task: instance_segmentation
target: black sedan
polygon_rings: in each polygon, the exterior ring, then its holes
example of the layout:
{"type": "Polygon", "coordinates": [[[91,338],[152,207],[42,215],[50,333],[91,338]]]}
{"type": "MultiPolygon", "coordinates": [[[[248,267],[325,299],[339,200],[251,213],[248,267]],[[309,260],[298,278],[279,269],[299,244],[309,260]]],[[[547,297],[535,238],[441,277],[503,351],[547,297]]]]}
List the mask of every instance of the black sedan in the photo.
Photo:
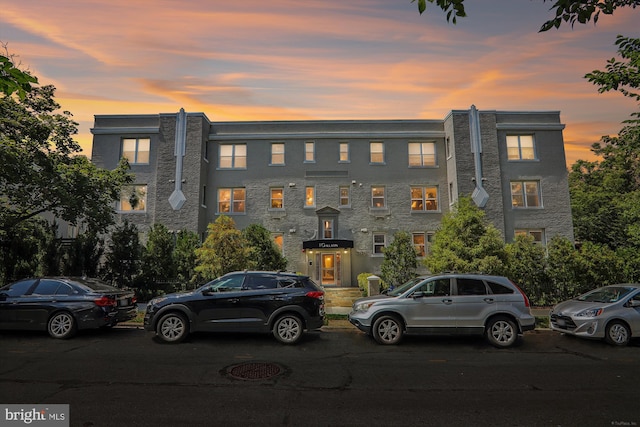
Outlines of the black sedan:
{"type": "Polygon", "coordinates": [[[15,282],[0,288],[0,329],[23,330],[46,330],[51,337],[63,339],[72,337],[77,330],[112,326],[118,323],[131,319],[136,316],[136,300],[133,292],[116,288],[96,279],[78,278],[47,277],[26,279],[15,282]]]}

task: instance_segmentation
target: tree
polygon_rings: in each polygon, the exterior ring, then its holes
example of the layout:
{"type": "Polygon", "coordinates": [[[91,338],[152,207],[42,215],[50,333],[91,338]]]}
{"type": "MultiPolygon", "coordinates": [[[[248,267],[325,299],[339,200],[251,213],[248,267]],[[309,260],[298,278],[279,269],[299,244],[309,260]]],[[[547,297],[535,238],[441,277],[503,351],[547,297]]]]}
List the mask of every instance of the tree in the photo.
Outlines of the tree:
{"type": "Polygon", "coordinates": [[[183,230],[177,233],[175,247],[173,254],[173,260],[176,270],[176,279],[186,288],[193,288],[198,282],[198,276],[195,269],[197,265],[197,260],[196,251],[200,246],[200,241],[196,233],[188,230],[183,230]]]}
{"type": "Polygon", "coordinates": [[[459,199],[454,209],[445,215],[438,230],[436,231],[429,255],[424,260],[425,265],[431,272],[436,273],[446,271],[469,272],[482,272],[490,274],[502,274],[505,269],[506,254],[503,239],[497,229],[486,221],[484,212],[477,207],[469,197],[464,197],[459,199]]]}
{"type": "Polygon", "coordinates": [[[176,272],[173,255],[174,247],[174,237],[163,224],[156,223],[150,229],[146,246],[142,249],[141,278],[140,285],[148,291],[150,296],[160,293],[173,292],[174,290],[176,272]]]}
{"type": "Polygon", "coordinates": [[[14,56],[9,54],[7,44],[1,42],[0,45],[4,51],[4,54],[0,54],[0,93],[10,96],[15,93],[17,94],[19,98],[23,99],[32,88],[32,84],[37,84],[38,80],[27,71],[23,71],[14,65],[15,60],[14,56]]]}
{"type": "Polygon", "coordinates": [[[22,222],[7,233],[0,236],[0,283],[6,283],[23,278],[36,276],[42,274],[41,262],[43,258],[42,254],[45,250],[46,242],[55,237],[49,235],[51,229],[48,223],[41,217],[22,222]]]}
{"type": "Polygon", "coordinates": [[[226,215],[222,215],[217,218],[215,222],[208,225],[208,235],[202,246],[196,250],[196,255],[199,263],[195,270],[205,279],[210,280],[232,271],[243,270],[247,268],[248,264],[249,251],[246,240],[240,231],[236,229],[234,220],[226,215]]]}
{"type": "Polygon", "coordinates": [[[546,272],[546,252],[544,247],[535,243],[533,237],[529,235],[517,235],[514,242],[504,245],[508,258],[506,275],[523,289],[529,298],[532,304],[542,306],[552,304],[553,285],[548,278],[546,272]]]}
{"type": "MultiPolygon", "coordinates": [[[[593,19],[594,24],[597,22],[601,13],[609,15],[613,13],[616,9],[628,6],[634,8],[640,5],[640,0],[553,0],[555,2],[550,10],[555,10],[555,17],[544,23],[538,31],[543,32],[553,28],[559,28],[563,22],[570,23],[572,27],[576,22],[584,25],[593,19]]],[[[434,3],[447,13],[447,21],[456,24],[456,17],[463,17],[467,16],[464,8],[464,0],[412,0],[412,3],[417,1],[420,14],[426,11],[426,2],[434,3]]],[[[552,0],[542,0],[545,2],[552,0]]]]}
{"type": "Polygon", "coordinates": [[[125,220],[124,222],[116,226],[111,233],[111,239],[108,245],[103,275],[105,279],[113,283],[119,287],[133,287],[135,280],[139,274],[140,270],[140,263],[142,252],[142,247],[139,241],[138,230],[135,224],[132,224],[125,220]]]}
{"type": "Polygon", "coordinates": [[[242,231],[242,234],[246,240],[249,252],[248,268],[256,270],[270,270],[277,271],[284,270],[287,265],[287,260],[282,254],[280,250],[276,245],[269,231],[263,226],[259,224],[251,224],[242,231]]]}
{"type": "Polygon", "coordinates": [[[96,232],[104,231],[113,221],[113,202],[119,198],[121,185],[132,181],[132,177],[128,172],[128,165],[125,160],[113,171],[99,169],[84,156],[77,155],[82,148],[71,138],[77,131],[77,123],[72,120],[69,112],[57,112],[60,107],[54,99],[55,88],[51,85],[32,88],[23,99],[6,96],[0,98],[0,193],[0,234],[5,233],[22,222],[47,212],[72,224],[83,223],[96,232]]]}
{"type": "Polygon", "coordinates": [[[418,264],[417,261],[417,253],[412,241],[411,235],[404,231],[399,231],[394,234],[393,240],[384,250],[384,259],[381,265],[381,275],[384,282],[389,285],[398,286],[415,277],[418,264]]]}
{"type": "Polygon", "coordinates": [[[99,237],[97,233],[88,230],[87,232],[80,234],[74,239],[70,243],[63,251],[62,260],[62,275],[77,276],[97,277],[101,259],[104,252],[104,239],[99,237]]]}

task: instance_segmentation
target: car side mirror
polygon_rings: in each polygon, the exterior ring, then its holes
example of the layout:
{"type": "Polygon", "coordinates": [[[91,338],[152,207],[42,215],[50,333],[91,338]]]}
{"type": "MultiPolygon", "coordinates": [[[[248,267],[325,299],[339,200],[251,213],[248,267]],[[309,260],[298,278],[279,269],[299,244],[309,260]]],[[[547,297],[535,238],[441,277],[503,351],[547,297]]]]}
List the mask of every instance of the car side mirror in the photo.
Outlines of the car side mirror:
{"type": "Polygon", "coordinates": [[[412,298],[416,299],[419,298],[423,298],[425,296],[423,291],[417,291],[412,294],[412,298]]]}
{"type": "Polygon", "coordinates": [[[8,299],[8,294],[3,292],[4,293],[0,293],[0,301],[6,301],[7,297],[8,299]]]}

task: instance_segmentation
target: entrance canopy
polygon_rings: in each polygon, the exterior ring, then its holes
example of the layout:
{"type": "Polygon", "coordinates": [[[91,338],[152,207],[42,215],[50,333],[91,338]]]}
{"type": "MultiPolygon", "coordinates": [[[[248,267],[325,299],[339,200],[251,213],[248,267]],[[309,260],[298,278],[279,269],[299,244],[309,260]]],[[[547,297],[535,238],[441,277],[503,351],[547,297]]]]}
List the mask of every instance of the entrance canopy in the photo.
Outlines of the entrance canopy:
{"type": "Polygon", "coordinates": [[[303,242],[303,249],[330,249],[353,248],[354,246],[352,240],[326,239],[320,240],[311,240],[303,242]]]}

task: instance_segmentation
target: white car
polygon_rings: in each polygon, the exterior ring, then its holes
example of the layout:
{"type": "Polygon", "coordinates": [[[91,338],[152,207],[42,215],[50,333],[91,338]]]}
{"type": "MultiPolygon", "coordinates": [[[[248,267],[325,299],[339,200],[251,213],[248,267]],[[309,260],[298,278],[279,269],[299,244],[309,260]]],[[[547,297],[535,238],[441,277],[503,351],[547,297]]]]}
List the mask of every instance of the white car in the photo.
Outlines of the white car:
{"type": "Polygon", "coordinates": [[[630,342],[631,338],[640,336],[640,284],[619,284],[598,288],[576,298],[561,303],[554,307],[550,314],[551,329],[560,332],[586,338],[604,339],[610,344],[620,346],[626,345],[630,342]]]}
{"type": "Polygon", "coordinates": [[[531,314],[529,300],[522,290],[506,277],[477,274],[466,274],[449,273],[437,275],[424,276],[411,280],[386,295],[367,297],[356,300],[349,315],[349,321],[359,329],[370,335],[380,344],[397,344],[404,334],[442,335],[484,335],[491,344],[500,348],[510,347],[516,343],[522,332],[535,329],[535,317],[531,314]]]}

